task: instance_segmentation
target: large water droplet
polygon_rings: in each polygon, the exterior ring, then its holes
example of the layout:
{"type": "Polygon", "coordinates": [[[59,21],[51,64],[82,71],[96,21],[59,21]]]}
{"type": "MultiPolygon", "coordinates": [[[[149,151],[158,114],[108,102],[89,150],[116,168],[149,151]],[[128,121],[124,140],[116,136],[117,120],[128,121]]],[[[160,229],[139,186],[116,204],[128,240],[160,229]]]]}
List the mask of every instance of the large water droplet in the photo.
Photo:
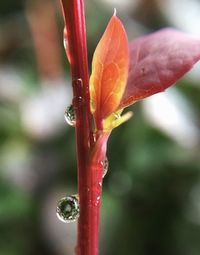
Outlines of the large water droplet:
{"type": "Polygon", "coordinates": [[[73,107],[73,105],[71,105],[67,107],[64,114],[64,117],[66,121],[69,125],[74,127],[76,124],[76,118],[75,111],[73,107]]]}
{"type": "Polygon", "coordinates": [[[103,179],[107,173],[109,165],[108,159],[106,156],[103,162],[103,177],[102,175],[103,179]]]}
{"type": "Polygon", "coordinates": [[[56,210],[57,218],[63,222],[68,223],[76,221],[76,220],[79,216],[79,202],[78,195],[71,195],[66,197],[65,197],[61,199],[58,203],[56,210]]]}

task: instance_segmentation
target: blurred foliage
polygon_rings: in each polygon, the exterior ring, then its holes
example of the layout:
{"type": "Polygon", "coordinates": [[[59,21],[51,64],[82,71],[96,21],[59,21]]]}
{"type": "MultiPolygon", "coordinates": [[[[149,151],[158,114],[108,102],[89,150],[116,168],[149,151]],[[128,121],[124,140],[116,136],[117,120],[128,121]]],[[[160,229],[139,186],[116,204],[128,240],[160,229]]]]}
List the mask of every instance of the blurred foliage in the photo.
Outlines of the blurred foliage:
{"type": "MultiPolygon", "coordinates": [[[[161,131],[151,126],[143,116],[140,103],[132,107],[135,116],[128,122],[114,131],[109,142],[108,150],[109,170],[104,181],[102,211],[101,245],[100,249],[101,254],[168,255],[196,255],[200,253],[200,192],[200,168],[199,147],[191,150],[182,147],[170,139],[161,131]]],[[[65,127],[57,131],[56,135],[40,140],[27,133],[21,118],[23,101],[30,99],[36,90],[40,91],[42,87],[35,63],[35,55],[25,13],[25,4],[21,1],[7,1],[0,2],[0,30],[12,47],[0,47],[1,66],[11,65],[17,71],[23,82],[19,87],[25,89],[25,93],[13,100],[5,97],[0,97],[0,227],[1,234],[0,245],[0,254],[7,255],[39,254],[43,255],[66,254],[62,249],[54,248],[62,245],[44,235],[52,236],[45,229],[43,210],[53,192],[60,194],[60,190],[76,192],[75,136],[73,128],[65,127]],[[14,37],[5,36],[10,32],[4,28],[9,27],[12,19],[14,37]],[[12,41],[16,40],[14,46],[12,41]]],[[[110,8],[98,1],[87,1],[87,23],[89,58],[90,62],[96,45],[112,12],[110,8]]],[[[153,8],[156,1],[141,1],[141,5],[135,10],[129,10],[129,14],[144,26],[148,26],[148,30],[168,25],[158,7],[153,8]],[[148,9],[150,5],[146,2],[151,2],[151,9],[148,9]]],[[[197,117],[197,125],[200,115],[200,86],[191,86],[192,81],[185,79],[179,89],[195,110],[197,117]]],[[[62,44],[62,23],[57,10],[59,29],[59,43],[62,44]]],[[[65,75],[69,75],[69,65],[64,63],[65,75]]],[[[54,232],[59,233],[60,229],[55,227],[54,232]]],[[[126,20],[126,12],[124,12],[123,20],[126,20]]],[[[63,233],[64,238],[69,238],[67,234],[63,233]]],[[[64,50],[61,56],[64,60],[64,50]]],[[[55,208],[51,208],[54,214],[55,208]]],[[[45,218],[49,217],[48,213],[45,218]]],[[[52,219],[47,222],[51,223],[52,219]]]]}

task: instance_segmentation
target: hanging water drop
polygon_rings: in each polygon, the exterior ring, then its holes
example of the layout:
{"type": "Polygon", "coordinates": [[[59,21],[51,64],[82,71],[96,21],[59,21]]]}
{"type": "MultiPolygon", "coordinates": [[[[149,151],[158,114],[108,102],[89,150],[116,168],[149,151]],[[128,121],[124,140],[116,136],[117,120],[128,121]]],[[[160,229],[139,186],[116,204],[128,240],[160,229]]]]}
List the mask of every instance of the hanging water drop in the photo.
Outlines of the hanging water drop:
{"type": "Polygon", "coordinates": [[[69,49],[68,48],[68,40],[64,38],[63,43],[65,50],[69,49]]]}
{"type": "Polygon", "coordinates": [[[108,159],[106,156],[103,162],[103,179],[107,173],[109,165],[108,159]]]}
{"type": "Polygon", "coordinates": [[[57,218],[63,222],[68,223],[76,221],[76,220],[79,216],[79,202],[78,195],[71,195],[66,197],[65,197],[61,199],[58,203],[56,210],[57,218]]]}
{"type": "Polygon", "coordinates": [[[73,107],[73,105],[71,105],[67,107],[65,111],[64,116],[65,120],[69,125],[74,127],[76,124],[76,118],[75,111],[73,107]]]}
{"type": "Polygon", "coordinates": [[[65,50],[69,63],[71,63],[71,58],[69,49],[68,40],[67,30],[66,27],[64,28],[63,37],[64,37],[63,42],[65,50]]]}

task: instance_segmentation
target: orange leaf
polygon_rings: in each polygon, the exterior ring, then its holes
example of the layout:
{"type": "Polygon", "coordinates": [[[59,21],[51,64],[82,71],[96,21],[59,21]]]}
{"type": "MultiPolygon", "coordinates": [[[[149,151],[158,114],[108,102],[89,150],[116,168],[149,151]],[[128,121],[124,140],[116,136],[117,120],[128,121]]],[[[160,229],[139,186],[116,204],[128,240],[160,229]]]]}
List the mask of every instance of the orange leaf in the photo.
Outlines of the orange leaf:
{"type": "Polygon", "coordinates": [[[90,79],[90,86],[91,108],[92,113],[94,113],[94,117],[96,122],[100,122],[111,114],[115,112],[118,107],[124,91],[127,80],[128,72],[128,61],[129,55],[128,46],[128,42],[125,30],[120,20],[114,15],[113,15],[99,43],[98,44],[93,57],[92,66],[92,73],[90,79]]]}

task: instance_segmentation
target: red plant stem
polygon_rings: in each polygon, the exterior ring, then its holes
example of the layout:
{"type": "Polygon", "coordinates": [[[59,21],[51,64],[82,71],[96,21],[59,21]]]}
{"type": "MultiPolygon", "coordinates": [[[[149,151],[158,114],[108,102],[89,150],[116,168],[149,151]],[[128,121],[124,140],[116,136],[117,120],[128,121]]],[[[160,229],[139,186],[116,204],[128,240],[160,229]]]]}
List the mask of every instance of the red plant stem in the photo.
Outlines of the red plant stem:
{"type": "Polygon", "coordinates": [[[67,41],[68,45],[67,54],[71,65],[71,69],[73,92],[74,95],[73,104],[76,111],[76,142],[77,150],[78,172],[78,189],[80,204],[80,215],[78,223],[78,230],[77,255],[98,255],[99,224],[100,198],[101,196],[102,170],[102,165],[101,163],[105,156],[105,149],[107,140],[106,135],[98,136],[101,137],[95,145],[94,142],[92,127],[92,116],[90,110],[89,85],[86,40],[84,5],[84,0],[61,0],[66,29],[67,29],[67,41]]]}

